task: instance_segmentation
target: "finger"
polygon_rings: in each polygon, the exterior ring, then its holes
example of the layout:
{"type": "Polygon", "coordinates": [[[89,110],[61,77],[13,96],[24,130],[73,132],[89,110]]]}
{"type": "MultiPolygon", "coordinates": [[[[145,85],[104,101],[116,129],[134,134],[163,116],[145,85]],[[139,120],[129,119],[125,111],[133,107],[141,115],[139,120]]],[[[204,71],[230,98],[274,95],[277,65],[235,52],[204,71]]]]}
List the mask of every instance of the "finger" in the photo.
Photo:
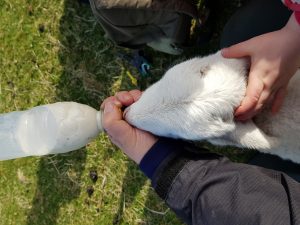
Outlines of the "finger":
{"type": "Polygon", "coordinates": [[[132,127],[126,122],[122,119],[122,113],[119,107],[118,107],[111,102],[107,102],[104,107],[103,120],[103,127],[109,135],[117,139],[126,134],[128,130],[132,129],[132,127]]]}
{"type": "Polygon", "coordinates": [[[115,98],[115,96],[109,96],[111,97],[106,97],[108,98],[104,99],[100,106],[100,109],[104,109],[104,105],[109,101],[113,101],[115,98]]]}
{"type": "Polygon", "coordinates": [[[127,91],[120,91],[122,92],[117,92],[115,95],[116,99],[119,100],[122,104],[122,105],[126,106],[131,105],[134,101],[134,99],[131,94],[127,91]]]}
{"type": "Polygon", "coordinates": [[[118,92],[116,95],[116,97],[123,105],[128,106],[135,102],[139,99],[142,94],[143,93],[139,90],[132,90],[128,92],[126,91],[118,92]]]}
{"type": "Polygon", "coordinates": [[[280,109],[284,101],[284,99],[287,93],[287,88],[286,86],[281,88],[280,88],[275,95],[274,100],[272,104],[272,106],[271,111],[273,115],[277,113],[280,109]]]}
{"type": "Polygon", "coordinates": [[[107,98],[102,102],[102,103],[100,107],[100,109],[104,110],[102,109],[104,109],[104,105],[108,102],[112,102],[118,107],[122,107],[122,105],[120,101],[118,100],[117,99],[115,96],[111,96],[107,98]]]}
{"type": "Polygon", "coordinates": [[[119,107],[116,106],[112,101],[108,101],[104,106],[104,117],[105,119],[108,123],[109,124],[114,121],[122,120],[122,113],[119,107]]]}
{"type": "Polygon", "coordinates": [[[133,127],[129,125],[126,121],[122,120],[122,114],[120,108],[116,107],[113,103],[109,102],[104,106],[103,121],[103,127],[106,131],[110,138],[112,142],[120,148],[123,149],[128,149],[135,141],[136,135],[135,137],[136,132],[135,132],[133,127]]]}
{"type": "Polygon", "coordinates": [[[264,106],[265,106],[271,97],[272,95],[268,89],[267,90],[265,86],[264,85],[264,90],[263,90],[255,107],[256,112],[257,111],[260,111],[263,107],[264,106]]]}
{"type": "Polygon", "coordinates": [[[273,92],[275,91],[271,92],[269,97],[266,102],[267,105],[271,105],[272,103],[273,101],[274,103],[276,93],[273,92]]]}
{"type": "Polygon", "coordinates": [[[132,95],[132,96],[134,100],[134,102],[138,101],[142,94],[143,93],[139,90],[132,90],[128,92],[132,95]]]}
{"type": "MultiPolygon", "coordinates": [[[[257,77],[253,75],[256,72],[250,72],[246,94],[239,107],[236,109],[235,114],[236,119],[240,120],[244,120],[248,119],[252,116],[254,115],[256,107],[261,95],[264,88],[263,80],[257,79],[257,77]]],[[[262,104],[263,102],[259,103],[262,104]]]]}
{"type": "Polygon", "coordinates": [[[251,40],[249,40],[231,46],[227,48],[222,49],[221,52],[222,56],[226,58],[239,58],[251,55],[251,40]]]}

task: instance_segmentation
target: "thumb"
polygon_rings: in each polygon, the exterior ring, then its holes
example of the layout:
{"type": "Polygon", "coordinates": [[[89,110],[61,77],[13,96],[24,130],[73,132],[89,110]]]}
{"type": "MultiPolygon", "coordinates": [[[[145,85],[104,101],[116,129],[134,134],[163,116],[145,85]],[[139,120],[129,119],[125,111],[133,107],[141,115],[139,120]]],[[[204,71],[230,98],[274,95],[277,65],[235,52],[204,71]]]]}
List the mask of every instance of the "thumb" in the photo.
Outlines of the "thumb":
{"type": "Polygon", "coordinates": [[[120,109],[116,105],[111,102],[107,102],[104,107],[104,114],[105,120],[107,123],[111,123],[113,121],[117,121],[122,119],[122,113],[120,109]]]}
{"type": "Polygon", "coordinates": [[[247,56],[251,55],[250,54],[251,49],[250,46],[250,39],[249,41],[245,41],[231,46],[227,48],[222,49],[221,52],[222,56],[226,58],[239,58],[247,56]]]}
{"type": "Polygon", "coordinates": [[[129,134],[130,134],[133,129],[127,122],[123,120],[122,113],[121,109],[111,102],[107,102],[104,107],[103,120],[103,127],[106,132],[113,138],[115,142],[122,142],[123,137],[125,137],[129,134]]]}

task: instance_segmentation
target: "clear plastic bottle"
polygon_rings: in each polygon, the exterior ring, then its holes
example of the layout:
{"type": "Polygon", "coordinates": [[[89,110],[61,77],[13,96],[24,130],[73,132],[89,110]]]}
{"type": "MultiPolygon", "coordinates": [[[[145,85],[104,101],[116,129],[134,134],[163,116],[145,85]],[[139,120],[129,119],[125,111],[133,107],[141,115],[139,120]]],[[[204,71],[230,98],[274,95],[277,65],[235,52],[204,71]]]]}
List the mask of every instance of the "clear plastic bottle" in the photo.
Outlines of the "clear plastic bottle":
{"type": "Polygon", "coordinates": [[[29,110],[23,111],[17,111],[0,115],[0,160],[4,160],[28,156],[62,153],[78,149],[85,146],[90,141],[98,135],[102,130],[102,118],[101,111],[98,111],[89,106],[73,102],[60,102],[36,107],[29,110]]]}

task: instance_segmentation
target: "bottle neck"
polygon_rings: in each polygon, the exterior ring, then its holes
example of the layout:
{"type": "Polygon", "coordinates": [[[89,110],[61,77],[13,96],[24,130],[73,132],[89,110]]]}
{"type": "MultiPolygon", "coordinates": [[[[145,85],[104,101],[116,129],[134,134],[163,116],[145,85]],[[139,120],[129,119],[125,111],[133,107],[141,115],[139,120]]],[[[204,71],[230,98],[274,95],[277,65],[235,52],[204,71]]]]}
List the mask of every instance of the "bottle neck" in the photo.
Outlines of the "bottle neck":
{"type": "Polygon", "coordinates": [[[98,111],[96,115],[97,125],[99,132],[103,132],[104,130],[102,124],[103,110],[99,110],[101,111],[98,111]]]}

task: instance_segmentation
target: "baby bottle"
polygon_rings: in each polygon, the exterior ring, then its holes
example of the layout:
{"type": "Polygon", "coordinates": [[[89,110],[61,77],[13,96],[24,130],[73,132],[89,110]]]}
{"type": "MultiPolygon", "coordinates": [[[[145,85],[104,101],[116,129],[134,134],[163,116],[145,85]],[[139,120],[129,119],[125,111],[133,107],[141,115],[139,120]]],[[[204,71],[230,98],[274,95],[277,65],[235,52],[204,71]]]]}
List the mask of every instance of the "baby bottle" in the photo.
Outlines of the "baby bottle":
{"type": "Polygon", "coordinates": [[[33,156],[51,154],[62,153],[78,149],[83,147],[94,138],[102,131],[101,112],[89,106],[73,102],[60,102],[52,104],[38,106],[26,111],[17,111],[0,115],[0,160],[10,159],[28,156],[33,156]]]}

